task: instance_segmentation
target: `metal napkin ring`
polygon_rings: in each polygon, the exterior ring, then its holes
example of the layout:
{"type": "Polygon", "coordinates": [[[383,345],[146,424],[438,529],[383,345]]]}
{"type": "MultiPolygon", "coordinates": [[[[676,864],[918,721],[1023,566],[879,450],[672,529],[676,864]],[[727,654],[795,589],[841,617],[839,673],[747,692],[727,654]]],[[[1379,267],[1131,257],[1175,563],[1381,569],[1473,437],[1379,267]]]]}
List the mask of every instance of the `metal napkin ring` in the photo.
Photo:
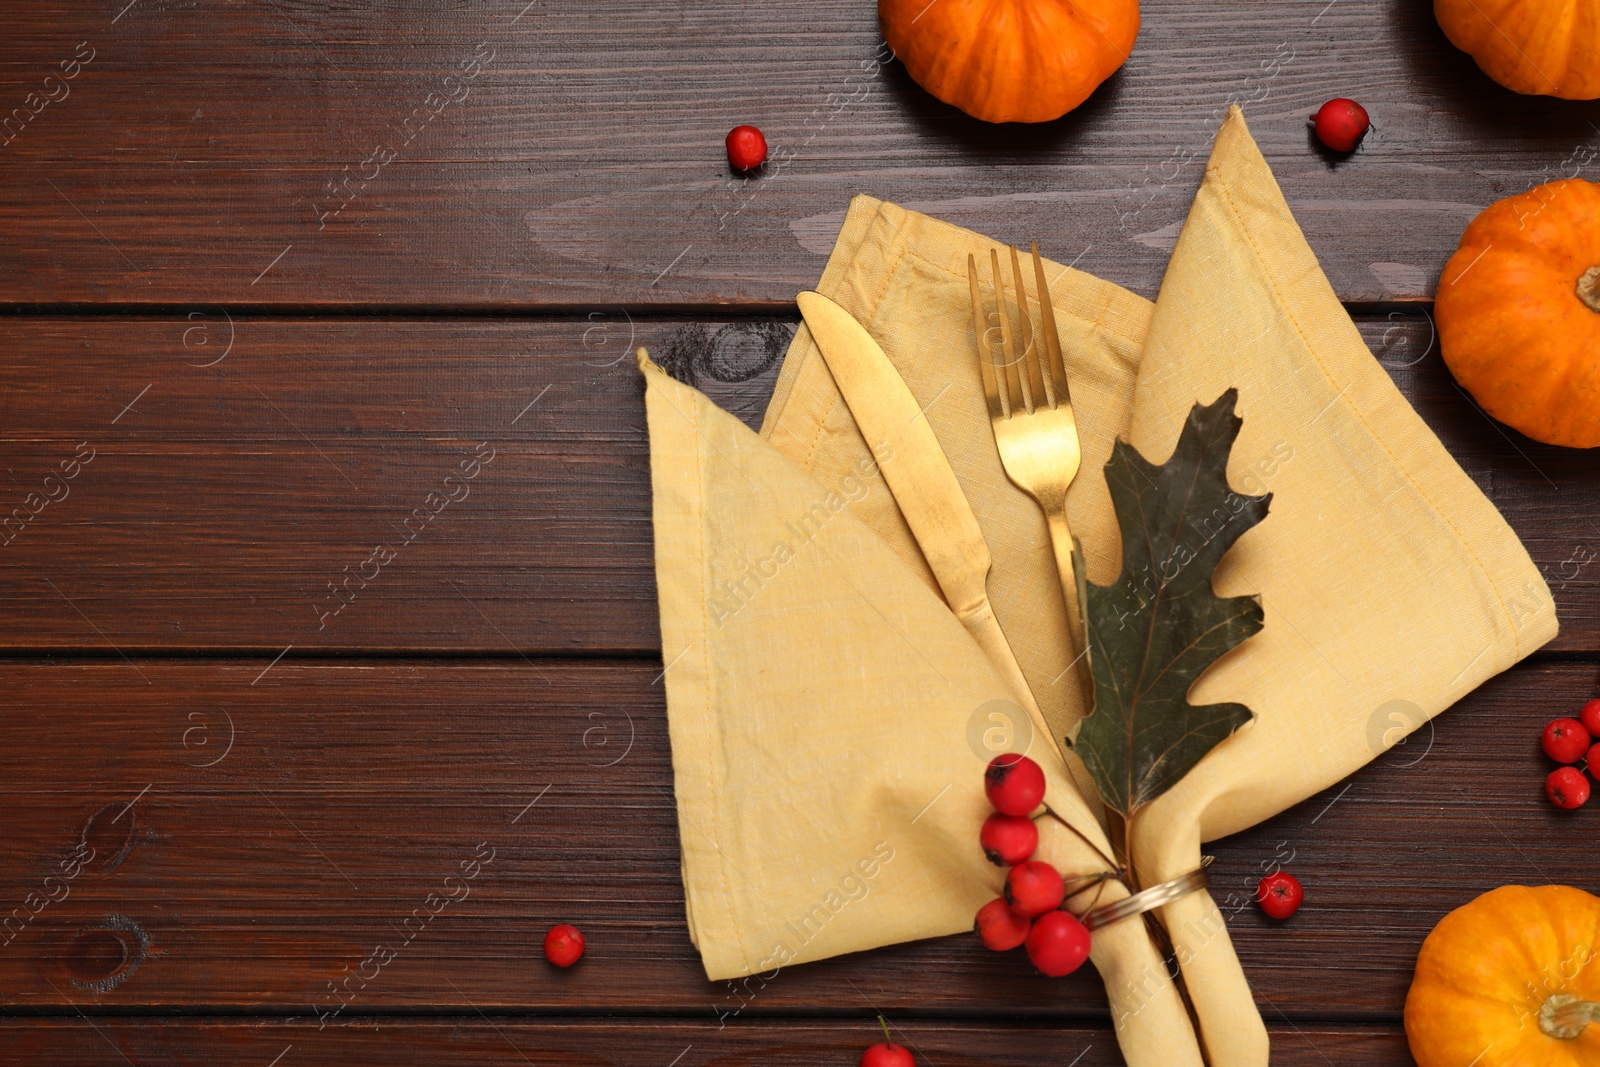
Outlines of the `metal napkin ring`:
{"type": "Polygon", "coordinates": [[[1082,917],[1083,924],[1091,931],[1164,906],[1192,893],[1209,888],[1209,876],[1206,869],[1213,857],[1206,856],[1200,867],[1176,878],[1150,887],[1123,899],[1091,910],[1082,917]]]}

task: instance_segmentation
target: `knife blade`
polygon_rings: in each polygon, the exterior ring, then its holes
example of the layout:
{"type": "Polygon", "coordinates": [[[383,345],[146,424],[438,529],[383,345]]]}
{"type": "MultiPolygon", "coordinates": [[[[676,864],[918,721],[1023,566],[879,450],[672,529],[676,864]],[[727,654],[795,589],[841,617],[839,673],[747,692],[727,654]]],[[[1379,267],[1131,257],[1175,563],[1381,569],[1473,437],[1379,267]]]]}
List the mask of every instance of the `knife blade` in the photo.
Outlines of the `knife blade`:
{"type": "Polygon", "coordinates": [[[975,639],[1034,720],[1037,731],[1056,745],[989,603],[985,584],[992,562],[986,540],[924,412],[898,371],[866,329],[838,304],[820,294],[807,291],[796,296],[800,311],[859,428],[875,451],[887,444],[893,456],[878,468],[931,568],[948,605],[975,639]]]}

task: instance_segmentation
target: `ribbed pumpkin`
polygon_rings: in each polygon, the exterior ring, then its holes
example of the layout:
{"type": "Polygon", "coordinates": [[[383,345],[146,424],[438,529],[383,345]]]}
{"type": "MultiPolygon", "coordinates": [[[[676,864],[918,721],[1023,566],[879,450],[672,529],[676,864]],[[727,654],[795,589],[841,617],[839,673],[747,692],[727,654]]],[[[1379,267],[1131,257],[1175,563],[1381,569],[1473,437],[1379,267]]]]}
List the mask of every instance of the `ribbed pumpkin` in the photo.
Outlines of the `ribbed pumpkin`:
{"type": "Polygon", "coordinates": [[[1447,915],[1424,940],[1405,1007],[1405,1027],[1413,1057],[1420,1067],[1589,1067],[1600,1064],[1600,899],[1577,888],[1548,885],[1537,887],[1507,886],[1492,890],[1447,915]]]}
{"type": "Polygon", "coordinates": [[[879,0],[880,26],[885,39],[915,81],[939,99],[987,122],[1040,122],[1054,120],[1080,104],[1127,59],[1139,27],[1138,0],[932,0],[879,0]]]}
{"type": "Polygon", "coordinates": [[[1434,0],[1435,17],[1452,43],[1472,56],[1483,71],[1500,84],[1521,93],[1554,96],[1569,99],[1593,99],[1600,96],[1600,6],[1593,0],[1434,0]]]}
{"type": "Polygon", "coordinates": [[[1539,442],[1585,448],[1600,445],[1600,187],[1578,178],[1549,183],[1493,204],[1471,222],[1442,274],[1435,302],[1441,354],[1458,381],[1489,414],[1539,442]]]}

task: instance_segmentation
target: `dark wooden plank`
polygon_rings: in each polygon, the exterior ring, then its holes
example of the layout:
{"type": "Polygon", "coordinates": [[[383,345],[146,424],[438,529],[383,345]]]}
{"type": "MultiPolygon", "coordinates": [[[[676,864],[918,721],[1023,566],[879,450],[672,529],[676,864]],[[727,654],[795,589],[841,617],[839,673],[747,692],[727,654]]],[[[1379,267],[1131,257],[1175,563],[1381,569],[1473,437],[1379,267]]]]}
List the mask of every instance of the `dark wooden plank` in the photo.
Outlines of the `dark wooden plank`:
{"type": "MultiPolygon", "coordinates": [[[[228,320],[214,312],[141,320],[23,318],[12,322],[0,407],[0,454],[4,475],[0,539],[0,647],[146,649],[437,649],[655,652],[659,643],[653,590],[647,451],[641,390],[630,353],[638,343],[751,423],[758,423],[792,327],[778,321],[667,322],[603,313],[547,322],[228,320]],[[485,441],[496,457],[468,484],[445,482],[485,441]],[[469,494],[423,526],[412,514],[447,494],[469,494]],[[94,457],[69,483],[58,478],[83,445],[94,457]],[[382,568],[369,561],[380,543],[396,556],[382,568]]],[[[1454,385],[1431,344],[1428,317],[1362,317],[1362,331],[1402,389],[1512,523],[1549,579],[1564,627],[1557,649],[1600,649],[1600,507],[1600,456],[1537,445],[1487,420],[1454,385]]]]}
{"type": "MultiPolygon", "coordinates": [[[[715,1023],[660,1020],[597,1022],[575,1019],[530,1021],[479,1017],[457,997],[455,1004],[468,1018],[458,1020],[368,1019],[318,1030],[314,1022],[171,1020],[11,1020],[0,1022],[0,1042],[38,1066],[143,1063],[196,1064],[222,1062],[339,1067],[349,1064],[435,1065],[445,1061],[465,1067],[502,1067],[532,1063],[701,1067],[720,1063],[807,1067],[854,1064],[877,1033],[870,1006],[859,1004],[860,1021],[771,1021],[718,1028],[715,1023]]],[[[1106,1028],[937,1023],[895,1021],[894,1038],[915,1050],[920,1064],[1006,1066],[1072,1062],[1076,1067],[1122,1067],[1114,1036],[1106,1028]]],[[[1273,1030],[1273,1062],[1284,1067],[1325,1067],[1329,1063],[1358,1063],[1372,1067],[1411,1067],[1404,1037],[1397,1029],[1277,1026],[1273,1030]]]]}
{"type": "MultiPolygon", "coordinates": [[[[0,660],[0,784],[6,840],[0,855],[0,916],[14,916],[58,872],[89,824],[97,858],[0,946],[0,1010],[222,1009],[312,1014],[334,1010],[328,984],[344,981],[433,893],[460,893],[445,877],[492,848],[466,896],[447,906],[362,988],[353,982],[345,1013],[472,1004],[490,1010],[669,1012],[734,1022],[795,1012],[857,1012],[867,1000],[894,1015],[1010,1015],[1103,1020],[1106,1001],[1092,973],[1047,983],[1017,954],[991,954],[963,935],[787,969],[762,986],[707,982],[685,929],[659,667],[641,662],[371,662],[354,665],[230,661],[43,664],[0,660]],[[579,923],[591,947],[581,967],[559,973],[539,959],[542,931],[558,920],[579,923]],[[121,941],[140,962],[131,972],[103,962],[121,941]]],[[[1214,846],[1213,884],[1244,966],[1270,1019],[1398,1022],[1416,951],[1428,929],[1450,909],[1499,884],[1559,882],[1599,890],[1589,853],[1571,845],[1596,812],[1558,813],[1541,796],[1547,765],[1536,744],[1541,724],[1595,694],[1593,665],[1522,666],[1488,684],[1411,741],[1344,782],[1260,827],[1214,846]],[[1262,869],[1289,856],[1309,898],[1292,922],[1271,924],[1248,901],[1262,869]]],[[[1393,725],[1380,703],[1371,714],[1376,739],[1393,725]]]]}
{"type": "Polygon", "coordinates": [[[654,651],[658,646],[642,389],[631,348],[642,343],[749,419],[758,419],[793,327],[775,323],[641,323],[598,313],[566,323],[230,322],[222,317],[152,321],[18,321],[9,326],[7,369],[0,391],[0,449],[5,484],[0,526],[0,644],[99,648],[353,648],[370,647],[654,651]]]}
{"type": "Polygon", "coordinates": [[[1035,129],[985,127],[926,96],[895,63],[882,68],[874,5],[850,0],[752,5],[726,0],[686,8],[640,0],[462,5],[429,18],[400,3],[239,3],[207,7],[203,33],[190,6],[152,0],[123,5],[50,0],[9,11],[0,51],[0,116],[14,116],[0,148],[0,300],[553,305],[781,301],[815,280],[849,194],[870,191],[1012,241],[1038,237],[1050,252],[1148,294],[1155,290],[1221,114],[1239,100],[1338,291],[1348,299],[1414,298],[1429,293],[1466,220],[1489,201],[1559,175],[1590,171],[1596,150],[1595,106],[1519,97],[1492,84],[1441,35],[1425,5],[1359,0],[1289,0],[1268,4],[1150,0],[1132,59],[1089,103],[1062,121],[1035,129]],[[1334,94],[1362,99],[1378,127],[1355,159],[1335,163],[1309,145],[1304,117],[1334,94]],[[741,121],[765,127],[774,161],[755,179],[731,177],[721,151],[724,132],[741,121]],[[57,66],[93,54],[66,82],[57,66]]]}

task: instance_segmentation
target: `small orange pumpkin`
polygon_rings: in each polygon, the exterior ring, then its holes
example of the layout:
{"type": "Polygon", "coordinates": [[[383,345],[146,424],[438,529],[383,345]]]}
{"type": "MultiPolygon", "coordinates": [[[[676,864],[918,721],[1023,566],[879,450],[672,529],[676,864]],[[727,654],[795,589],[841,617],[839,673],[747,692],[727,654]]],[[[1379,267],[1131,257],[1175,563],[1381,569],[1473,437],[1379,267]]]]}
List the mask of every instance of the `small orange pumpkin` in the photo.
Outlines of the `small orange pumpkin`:
{"type": "Polygon", "coordinates": [[[1493,204],[1470,223],[1441,277],[1435,300],[1441,355],[1458,381],[1491,416],[1544,443],[1585,448],[1600,445],[1600,187],[1579,178],[1549,183],[1493,204]]]}
{"type": "Polygon", "coordinates": [[[1506,87],[1525,94],[1548,95],[1569,99],[1593,99],[1600,96],[1600,16],[1592,0],[1433,0],[1436,18],[1452,44],[1471,55],[1486,75],[1506,87]]]}
{"type": "Polygon", "coordinates": [[[1412,1054],[1420,1067],[1591,1067],[1600,1062],[1600,899],[1577,888],[1548,885],[1538,887],[1506,886],[1490,891],[1447,915],[1424,940],[1403,1018],[1412,1054]]]}
{"type": "Polygon", "coordinates": [[[939,99],[987,122],[1040,122],[1054,120],[1080,104],[1127,59],[1139,27],[1138,0],[892,0],[879,0],[880,26],[885,39],[915,81],[939,99]]]}

